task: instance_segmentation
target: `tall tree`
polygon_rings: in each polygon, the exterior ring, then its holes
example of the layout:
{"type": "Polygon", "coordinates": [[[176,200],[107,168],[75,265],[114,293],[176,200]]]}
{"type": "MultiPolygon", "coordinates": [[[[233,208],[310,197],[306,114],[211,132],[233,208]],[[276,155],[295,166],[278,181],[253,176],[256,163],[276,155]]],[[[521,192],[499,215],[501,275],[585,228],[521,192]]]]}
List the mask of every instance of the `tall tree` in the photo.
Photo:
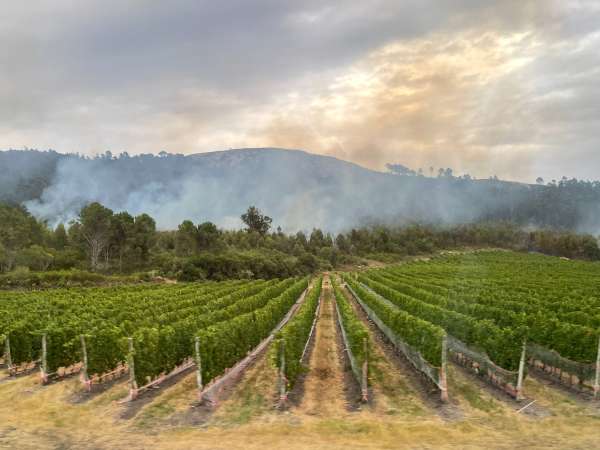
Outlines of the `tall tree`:
{"type": "Polygon", "coordinates": [[[272,218],[262,214],[255,206],[251,206],[241,217],[242,221],[246,224],[248,232],[256,232],[263,236],[269,231],[272,222],[272,218]]]}
{"type": "Polygon", "coordinates": [[[138,250],[141,261],[144,263],[148,261],[150,249],[154,241],[156,233],[156,223],[154,219],[147,214],[142,214],[135,217],[133,228],[133,242],[134,248],[138,250]]]}
{"type": "Polygon", "coordinates": [[[41,245],[44,239],[44,235],[46,231],[44,224],[36,220],[24,207],[18,206],[11,206],[0,204],[0,243],[3,248],[3,261],[2,266],[3,270],[11,270],[14,264],[17,253],[21,250],[35,244],[41,245]]]}
{"type": "Polygon", "coordinates": [[[175,239],[175,249],[177,254],[181,256],[190,256],[196,252],[198,230],[192,221],[188,220],[184,220],[178,227],[175,239]]]}
{"type": "MultiPolygon", "coordinates": [[[[119,260],[119,271],[122,271],[123,265],[123,257],[129,246],[130,248],[133,233],[134,223],[134,219],[128,212],[121,212],[114,215],[111,222],[111,231],[110,246],[115,248],[117,252],[119,260]]],[[[107,256],[108,254],[108,248],[107,250],[107,256]]]]}
{"type": "Polygon", "coordinates": [[[52,240],[54,247],[58,250],[64,250],[68,243],[68,237],[63,223],[59,223],[53,233],[52,240]]]}
{"type": "Polygon", "coordinates": [[[350,252],[350,244],[346,238],[345,235],[340,233],[335,239],[335,243],[338,249],[343,252],[348,253],[350,252]]]}
{"type": "Polygon", "coordinates": [[[198,250],[206,250],[212,248],[216,243],[219,238],[220,233],[217,227],[214,223],[210,222],[205,222],[197,226],[197,244],[198,250]]]}
{"type": "Polygon", "coordinates": [[[323,232],[320,229],[314,228],[310,236],[309,241],[309,248],[310,246],[312,252],[315,253],[319,249],[324,246],[324,241],[325,241],[323,232]]]}
{"type": "Polygon", "coordinates": [[[90,265],[92,270],[98,270],[100,263],[100,256],[109,244],[111,235],[111,223],[113,215],[113,211],[105,207],[98,202],[94,202],[81,209],[77,222],[80,224],[79,231],[86,243],[88,255],[90,259],[90,265]]]}

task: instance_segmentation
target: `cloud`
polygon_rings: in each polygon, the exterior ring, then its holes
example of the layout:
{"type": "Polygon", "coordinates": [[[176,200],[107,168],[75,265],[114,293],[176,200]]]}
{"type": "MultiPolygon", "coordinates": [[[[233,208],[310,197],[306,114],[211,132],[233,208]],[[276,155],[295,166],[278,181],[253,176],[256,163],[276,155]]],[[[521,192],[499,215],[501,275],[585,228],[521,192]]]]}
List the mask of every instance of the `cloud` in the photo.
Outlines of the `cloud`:
{"type": "Polygon", "coordinates": [[[414,168],[450,167],[479,176],[498,175],[510,179],[533,180],[537,175],[558,178],[562,175],[599,178],[594,165],[586,167],[584,161],[600,162],[599,146],[600,139],[595,131],[600,124],[600,110],[598,77],[600,32],[573,34],[570,29],[563,33],[551,25],[550,30],[531,28],[500,32],[474,27],[461,33],[432,33],[426,37],[392,43],[376,50],[349,67],[320,93],[310,98],[299,97],[296,102],[281,106],[281,110],[265,128],[258,131],[259,142],[271,142],[280,146],[293,146],[297,141],[319,152],[338,155],[373,168],[382,168],[387,161],[399,162],[414,168]]]}
{"type": "Polygon", "coordinates": [[[184,153],[245,146],[284,146],[331,154],[379,169],[391,161],[415,166],[449,166],[481,176],[495,174],[520,179],[566,175],[594,177],[593,163],[598,164],[599,90],[598,86],[600,9],[594,1],[474,1],[308,0],[288,3],[277,0],[233,0],[224,4],[207,0],[74,2],[66,0],[41,0],[33,7],[25,1],[5,4],[0,22],[0,148],[29,146],[90,154],[106,150],[140,153],[167,150],[184,153]]]}
{"type": "Polygon", "coordinates": [[[433,35],[425,39],[391,44],[375,51],[343,73],[321,93],[311,98],[299,97],[293,102],[281,105],[282,111],[263,129],[257,131],[258,139],[280,146],[292,146],[299,143],[320,152],[340,155],[371,167],[382,168],[387,161],[398,161],[413,167],[451,166],[462,171],[475,170],[481,175],[490,170],[499,170],[498,175],[526,176],[530,153],[523,148],[522,135],[527,124],[514,100],[522,95],[522,86],[507,79],[514,70],[511,46],[532,47],[536,41],[527,35],[516,35],[509,39],[490,33],[483,35],[467,33],[449,40],[447,35],[433,35]],[[511,116],[505,117],[505,111],[513,109],[511,116]],[[517,172],[513,166],[516,161],[521,166],[517,172]]]}

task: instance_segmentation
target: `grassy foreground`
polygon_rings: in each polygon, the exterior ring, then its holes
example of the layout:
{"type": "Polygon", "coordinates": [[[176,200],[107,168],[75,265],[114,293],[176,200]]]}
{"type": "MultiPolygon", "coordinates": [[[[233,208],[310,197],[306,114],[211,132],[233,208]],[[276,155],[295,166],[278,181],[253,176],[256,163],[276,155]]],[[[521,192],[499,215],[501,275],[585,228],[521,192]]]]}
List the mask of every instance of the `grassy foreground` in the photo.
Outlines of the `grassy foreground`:
{"type": "MultiPolygon", "coordinates": [[[[451,370],[450,387],[454,394],[452,406],[456,414],[446,416],[422,399],[409,380],[393,370],[384,358],[375,357],[374,402],[357,410],[349,410],[341,400],[327,408],[298,405],[285,412],[276,411],[272,406],[275,395],[275,372],[264,358],[246,374],[244,379],[210,417],[191,407],[195,400],[193,374],[170,387],[160,391],[149,401],[133,409],[115,402],[126,395],[126,384],[119,383],[90,400],[82,401],[77,393],[80,388],[77,379],[72,379],[44,387],[38,384],[37,374],[0,383],[0,448],[37,449],[263,449],[267,448],[306,449],[508,449],[519,448],[594,449],[600,440],[600,407],[585,403],[533,379],[527,379],[526,386],[528,394],[537,400],[536,407],[541,414],[531,415],[515,414],[514,406],[476,387],[456,368],[451,370]],[[388,380],[393,380],[398,387],[391,387],[388,380]]],[[[310,373],[305,383],[311,384],[324,375],[318,374],[312,382],[310,373]]],[[[323,399],[331,398],[331,392],[323,392],[323,399]]]]}

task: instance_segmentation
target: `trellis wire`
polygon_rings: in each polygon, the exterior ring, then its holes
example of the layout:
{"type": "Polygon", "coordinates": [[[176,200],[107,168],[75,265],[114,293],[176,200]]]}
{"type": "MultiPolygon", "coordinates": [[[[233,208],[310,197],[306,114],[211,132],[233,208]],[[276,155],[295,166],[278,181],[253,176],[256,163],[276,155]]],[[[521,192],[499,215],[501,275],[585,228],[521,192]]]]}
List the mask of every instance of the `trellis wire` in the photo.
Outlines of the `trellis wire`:
{"type": "Polygon", "coordinates": [[[427,362],[418,351],[402,341],[388,326],[384,324],[378,316],[369,308],[349,285],[345,284],[346,287],[366,313],[370,320],[374,322],[387,338],[407,359],[413,366],[417,370],[422,373],[436,386],[443,391],[447,388],[440,381],[440,368],[435,367],[427,362]]]}
{"type": "MultiPolygon", "coordinates": [[[[497,386],[510,395],[518,399],[521,394],[519,379],[519,373],[524,371],[509,371],[495,364],[486,353],[475,350],[463,342],[451,335],[447,334],[447,348],[454,361],[461,365],[473,371],[478,375],[487,378],[491,384],[497,386]]],[[[393,308],[398,307],[365,284],[361,283],[361,286],[393,308]]]]}
{"type": "MultiPolygon", "coordinates": [[[[582,388],[587,388],[592,389],[596,397],[598,394],[598,380],[599,364],[577,362],[563,357],[555,351],[543,347],[533,343],[529,343],[527,348],[528,356],[528,363],[533,367],[543,371],[547,374],[558,380],[563,384],[571,386],[575,384],[582,388]],[[577,377],[575,383],[573,377],[577,377]]],[[[599,347],[599,358],[600,356],[600,345],[599,347]]]]}
{"type": "Polygon", "coordinates": [[[510,371],[496,365],[489,357],[486,353],[474,350],[466,344],[453,336],[448,335],[448,349],[455,362],[475,372],[476,374],[486,378],[493,384],[501,388],[514,397],[518,396],[517,389],[519,378],[519,371],[510,371]]]}

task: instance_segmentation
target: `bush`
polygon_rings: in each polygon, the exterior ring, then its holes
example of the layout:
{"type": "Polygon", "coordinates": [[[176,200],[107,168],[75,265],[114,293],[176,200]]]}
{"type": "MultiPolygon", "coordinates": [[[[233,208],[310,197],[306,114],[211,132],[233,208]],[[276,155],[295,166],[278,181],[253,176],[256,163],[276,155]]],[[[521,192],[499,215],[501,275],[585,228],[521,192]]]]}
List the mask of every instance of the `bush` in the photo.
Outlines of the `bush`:
{"type": "Polygon", "coordinates": [[[51,265],[54,258],[52,254],[47,251],[42,247],[38,245],[33,245],[28,248],[21,250],[16,256],[16,264],[20,266],[25,266],[32,270],[36,270],[40,271],[47,270],[50,265],[51,265]]]}
{"type": "Polygon", "coordinates": [[[190,262],[185,263],[183,267],[177,275],[177,280],[180,281],[187,281],[187,282],[203,280],[206,278],[206,274],[199,267],[195,266],[193,262],[189,261],[190,262]]]}
{"type": "Polygon", "coordinates": [[[249,250],[230,250],[222,252],[207,252],[187,259],[179,258],[172,260],[162,267],[161,274],[165,276],[176,276],[179,281],[190,281],[199,279],[222,280],[235,278],[249,279],[247,278],[260,279],[287,278],[302,275],[308,275],[321,268],[331,268],[331,264],[327,261],[320,260],[311,254],[305,253],[299,258],[284,253],[277,250],[261,248],[249,250]]]}

